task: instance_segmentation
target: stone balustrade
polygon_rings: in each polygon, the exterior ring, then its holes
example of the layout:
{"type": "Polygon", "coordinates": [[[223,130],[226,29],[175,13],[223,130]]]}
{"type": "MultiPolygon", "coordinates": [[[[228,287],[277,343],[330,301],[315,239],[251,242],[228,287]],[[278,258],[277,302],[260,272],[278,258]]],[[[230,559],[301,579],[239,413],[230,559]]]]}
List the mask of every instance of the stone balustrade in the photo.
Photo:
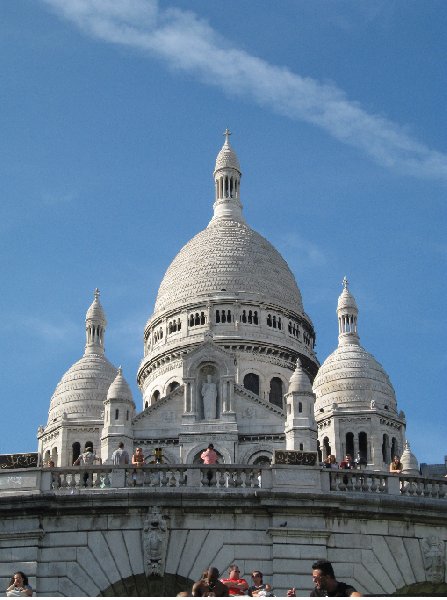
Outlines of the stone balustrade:
{"type": "Polygon", "coordinates": [[[130,466],[115,466],[106,464],[87,467],[10,469],[6,471],[0,471],[0,494],[43,493],[52,491],[59,494],[117,489],[135,490],[149,488],[194,490],[227,492],[240,490],[245,495],[262,490],[306,493],[367,494],[446,499],[447,480],[363,470],[330,470],[313,467],[290,465],[275,465],[260,467],[249,465],[207,465],[157,464],[136,468],[130,466]]]}

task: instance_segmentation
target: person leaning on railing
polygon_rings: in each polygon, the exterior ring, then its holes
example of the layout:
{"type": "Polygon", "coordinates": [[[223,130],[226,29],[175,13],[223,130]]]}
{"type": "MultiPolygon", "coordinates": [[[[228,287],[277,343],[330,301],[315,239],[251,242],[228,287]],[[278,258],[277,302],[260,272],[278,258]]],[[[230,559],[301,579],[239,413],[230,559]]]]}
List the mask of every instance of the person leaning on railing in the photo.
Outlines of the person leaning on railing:
{"type": "MultiPolygon", "coordinates": [[[[102,465],[102,459],[98,456],[93,453],[93,446],[86,446],[84,452],[74,461],[73,466],[92,466],[96,460],[102,465]]],[[[87,482],[89,477],[89,473],[85,471],[83,475],[84,487],[87,486],[87,482]]]]}

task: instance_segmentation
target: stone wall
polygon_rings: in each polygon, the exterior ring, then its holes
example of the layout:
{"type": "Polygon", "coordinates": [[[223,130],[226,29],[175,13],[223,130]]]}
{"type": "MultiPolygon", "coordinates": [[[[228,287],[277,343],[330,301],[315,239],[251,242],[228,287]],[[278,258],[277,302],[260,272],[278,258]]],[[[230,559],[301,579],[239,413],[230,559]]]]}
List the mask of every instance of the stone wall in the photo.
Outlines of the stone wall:
{"type": "MultiPolygon", "coordinates": [[[[383,474],[382,479],[387,481],[386,492],[355,490],[355,481],[350,489],[331,490],[330,473],[311,468],[283,465],[263,470],[261,484],[208,487],[202,475],[204,468],[189,469],[186,485],[144,485],[133,488],[125,488],[124,470],[111,472],[110,479],[116,484],[120,476],[120,487],[98,488],[69,487],[42,491],[53,478],[48,469],[41,473],[39,490],[3,489],[0,498],[0,589],[4,590],[13,571],[23,569],[39,596],[174,595],[191,584],[210,563],[223,572],[236,561],[247,579],[252,569],[260,569],[278,596],[284,595],[288,587],[296,586],[298,595],[307,596],[312,587],[311,563],[322,557],[332,561],[338,578],[353,585],[365,594],[385,595],[420,584],[429,585],[432,592],[445,586],[445,547],[447,540],[446,500],[437,483],[438,497],[404,493],[399,487],[400,478],[383,474]]],[[[413,478],[413,486],[421,479],[413,478]]]]}

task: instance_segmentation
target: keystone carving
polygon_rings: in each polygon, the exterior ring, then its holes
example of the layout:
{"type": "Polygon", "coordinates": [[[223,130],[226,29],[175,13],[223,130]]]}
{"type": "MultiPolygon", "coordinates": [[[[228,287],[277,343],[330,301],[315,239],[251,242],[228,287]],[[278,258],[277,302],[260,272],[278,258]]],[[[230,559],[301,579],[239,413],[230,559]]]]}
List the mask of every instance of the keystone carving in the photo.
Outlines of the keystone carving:
{"type": "Polygon", "coordinates": [[[143,525],[143,532],[142,537],[145,573],[147,577],[152,576],[157,576],[162,577],[164,574],[167,543],[167,526],[166,521],[160,511],[159,507],[155,506],[149,510],[143,525]]]}

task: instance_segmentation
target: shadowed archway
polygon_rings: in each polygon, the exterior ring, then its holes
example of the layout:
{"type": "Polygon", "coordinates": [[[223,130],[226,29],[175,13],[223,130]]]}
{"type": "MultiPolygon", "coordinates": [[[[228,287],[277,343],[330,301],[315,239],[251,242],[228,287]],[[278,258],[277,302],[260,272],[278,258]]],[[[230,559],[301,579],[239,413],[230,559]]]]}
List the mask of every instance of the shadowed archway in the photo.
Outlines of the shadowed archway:
{"type": "Polygon", "coordinates": [[[167,573],[162,577],[153,576],[149,577],[142,573],[137,575],[132,575],[125,579],[119,580],[101,592],[98,596],[136,597],[140,596],[153,597],[175,597],[179,592],[184,591],[191,592],[193,581],[187,578],[177,575],[167,573]]]}

